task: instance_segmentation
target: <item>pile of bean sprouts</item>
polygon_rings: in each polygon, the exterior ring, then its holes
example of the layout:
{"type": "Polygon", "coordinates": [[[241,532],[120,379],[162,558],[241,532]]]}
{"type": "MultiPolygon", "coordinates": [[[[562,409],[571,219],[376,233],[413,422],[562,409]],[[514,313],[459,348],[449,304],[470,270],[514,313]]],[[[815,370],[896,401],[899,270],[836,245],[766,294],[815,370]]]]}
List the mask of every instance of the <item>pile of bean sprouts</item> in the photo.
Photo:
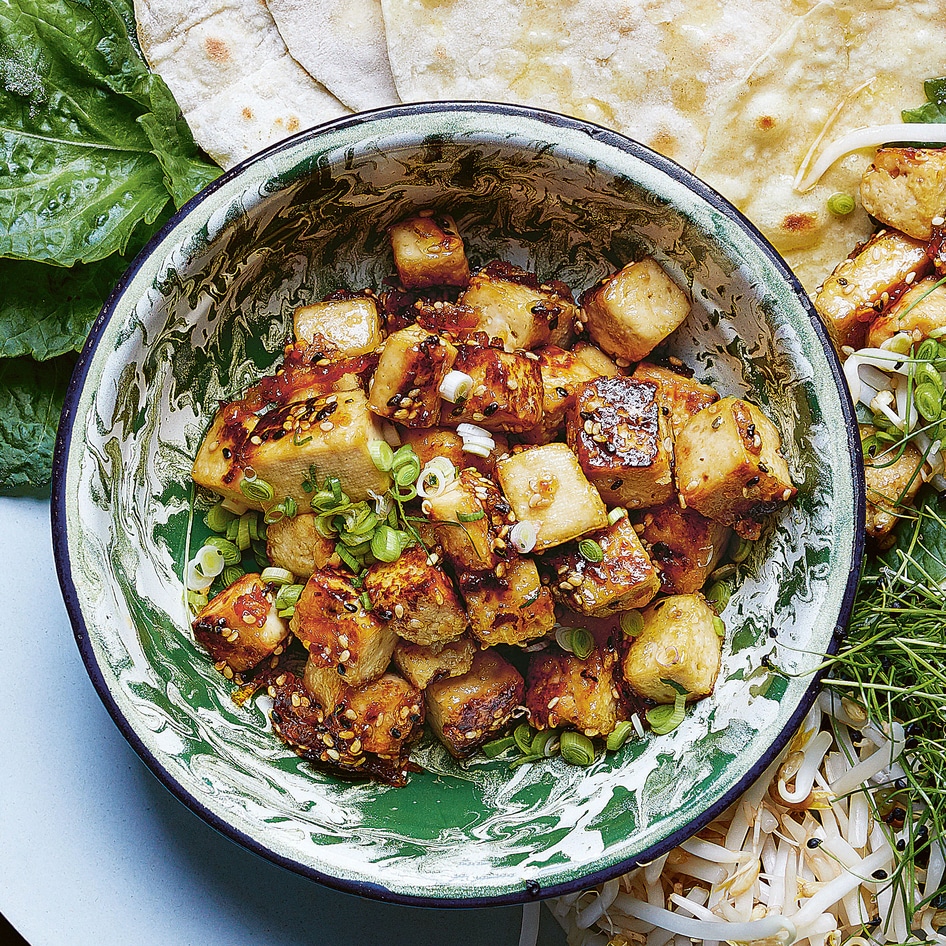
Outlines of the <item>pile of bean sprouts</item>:
{"type": "Polygon", "coordinates": [[[854,702],[824,690],[785,751],[735,804],[698,834],[664,856],[597,887],[546,904],[567,933],[569,946],[687,946],[695,940],[710,946],[725,942],[823,946],[859,946],[926,941],[946,946],[946,911],[936,907],[944,876],[944,839],[934,839],[926,866],[909,877],[895,869],[909,826],[898,827],[877,816],[876,795],[905,777],[898,760],[906,741],[901,724],[878,725],[854,702]],[[908,902],[914,929],[907,929],[908,902]]]}

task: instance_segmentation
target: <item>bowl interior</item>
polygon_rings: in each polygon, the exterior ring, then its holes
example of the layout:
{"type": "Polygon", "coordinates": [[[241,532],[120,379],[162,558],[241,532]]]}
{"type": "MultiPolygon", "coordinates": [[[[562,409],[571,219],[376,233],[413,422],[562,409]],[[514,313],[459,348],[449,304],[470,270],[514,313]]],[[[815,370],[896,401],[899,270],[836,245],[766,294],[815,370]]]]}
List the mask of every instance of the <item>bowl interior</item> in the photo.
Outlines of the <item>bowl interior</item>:
{"type": "Polygon", "coordinates": [[[679,168],[620,137],[578,122],[501,106],[419,106],[359,116],[298,137],[224,177],[176,217],[135,264],[97,322],[70,394],[61,430],[55,491],[56,545],[63,587],[85,661],[100,693],[126,736],[169,788],[207,820],[251,848],[302,873],[354,892],[413,903],[506,902],[575,889],[588,877],[600,879],[668,848],[721,810],[773,758],[811,702],[814,669],[847,615],[861,551],[862,491],[854,460],[849,409],[829,345],[784,267],[736,212],[679,168]],[[665,737],[646,736],[584,769],[553,760],[512,770],[502,761],[455,762],[435,743],[414,752],[423,768],[404,789],[343,781],[317,772],[285,748],[268,727],[265,697],[237,707],[228,684],[191,640],[182,582],[190,523],[203,507],[191,488],[189,468],[215,407],[279,362],[294,308],[339,287],[376,286],[393,270],[384,227],[424,206],[455,215],[475,264],[502,257],[568,283],[577,292],[643,252],[655,254],[692,293],[695,306],[672,348],[703,380],[759,403],[781,429],[799,500],[773,520],[739,572],[737,589],[723,615],[728,629],[717,692],[692,708],[682,726],[665,737]]]}

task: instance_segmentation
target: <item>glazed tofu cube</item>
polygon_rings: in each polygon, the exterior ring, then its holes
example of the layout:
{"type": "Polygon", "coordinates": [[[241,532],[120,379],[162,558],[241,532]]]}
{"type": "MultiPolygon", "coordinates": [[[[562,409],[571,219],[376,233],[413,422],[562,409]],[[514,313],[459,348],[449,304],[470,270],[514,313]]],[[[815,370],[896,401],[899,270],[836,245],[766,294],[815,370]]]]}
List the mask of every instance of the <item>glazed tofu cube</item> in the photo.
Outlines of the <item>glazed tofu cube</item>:
{"type": "Polygon", "coordinates": [[[494,260],[473,276],[468,287],[459,299],[461,303],[471,307],[477,315],[477,328],[487,333],[488,338],[499,338],[508,351],[539,348],[551,344],[566,347],[571,341],[577,308],[570,290],[559,280],[541,284],[535,275],[509,263],[494,260]]]}
{"type": "Polygon", "coordinates": [[[667,594],[691,594],[700,590],[726,550],[731,535],[729,527],[705,517],[694,509],[681,507],[677,501],[673,501],[640,513],[637,527],[642,541],[660,577],[660,590],[667,594]]]}
{"type": "Polygon", "coordinates": [[[224,498],[257,508],[262,508],[261,504],[249,501],[240,488],[242,469],[239,459],[243,447],[260,419],[240,401],[225,404],[219,409],[199,448],[192,467],[192,478],[198,485],[211,490],[224,498]]]}
{"type": "Polygon", "coordinates": [[[542,400],[542,415],[540,423],[531,430],[523,433],[522,439],[532,444],[544,444],[552,442],[562,430],[568,408],[573,404],[575,391],[582,382],[598,377],[600,373],[575,354],[555,346],[548,346],[537,351],[543,391],[542,400]]]}
{"type": "MultiPolygon", "coordinates": [[[[919,471],[924,462],[921,454],[910,442],[900,447],[893,447],[888,455],[875,451],[866,450],[864,459],[866,488],[866,533],[881,548],[889,547],[894,539],[893,529],[910,507],[922,482],[919,471]]],[[[874,434],[877,429],[870,425],[860,425],[859,430],[862,441],[874,434]]]]}
{"type": "Polygon", "coordinates": [[[461,574],[459,582],[467,607],[473,636],[484,646],[499,644],[521,644],[544,636],[555,624],[554,604],[551,594],[541,582],[535,562],[529,558],[514,558],[497,566],[494,573],[461,574]]]}
{"type": "Polygon", "coordinates": [[[554,647],[531,655],[526,675],[525,704],[530,711],[529,721],[533,727],[540,730],[564,726],[579,730],[589,737],[606,736],[615,728],[618,717],[619,691],[614,677],[617,658],[614,648],[596,648],[585,660],[554,647]]]}
{"type": "Polygon", "coordinates": [[[373,564],[364,578],[364,589],[368,594],[375,614],[401,637],[416,644],[429,645],[441,643],[458,638],[465,630],[468,623],[466,614],[451,582],[441,568],[429,563],[427,552],[418,545],[405,550],[395,562],[373,564]]]}
{"type": "Polygon", "coordinates": [[[862,175],[860,193],[863,208],[883,224],[899,230],[916,239],[929,240],[933,233],[933,219],[946,216],[946,149],[886,147],[878,150],[872,163],[862,175]]]}
{"type": "Polygon", "coordinates": [[[469,375],[472,380],[472,390],[467,398],[455,404],[446,400],[442,401],[441,424],[455,426],[461,423],[473,423],[487,430],[518,432],[530,430],[542,419],[543,393],[541,369],[538,361],[520,352],[507,352],[501,349],[473,345],[459,345],[453,369],[469,375]]]}
{"type": "Polygon", "coordinates": [[[287,623],[277,615],[274,601],[275,597],[268,584],[264,584],[258,574],[246,574],[219,593],[199,611],[192,625],[195,638],[210,654],[219,669],[229,677],[252,668],[281,648],[290,631],[287,623]]]}
{"type": "Polygon", "coordinates": [[[424,692],[428,721],[433,732],[454,757],[463,758],[502,731],[522,702],[524,691],[524,681],[520,673],[494,650],[486,650],[476,653],[470,670],[463,675],[432,682],[424,692]]]}
{"type": "Polygon", "coordinates": [[[884,307],[888,299],[897,297],[908,284],[927,275],[933,267],[924,243],[896,231],[884,230],[874,235],[837,266],[812,297],[815,307],[830,331],[837,346],[849,345],[855,348],[862,348],[868,326],[884,307]]]}
{"type": "Polygon", "coordinates": [[[677,435],[692,416],[719,399],[719,394],[711,387],[697,381],[683,372],[645,362],[641,362],[636,368],[632,376],[635,380],[657,384],[656,401],[661,414],[668,419],[671,437],[675,440],[677,435]]]}
{"type": "MultiPolygon", "coordinates": [[[[294,334],[297,341],[319,344],[323,341],[340,357],[351,357],[372,352],[382,343],[381,326],[377,300],[371,295],[342,291],[333,294],[327,300],[296,309],[293,316],[294,334]]],[[[327,351],[325,357],[332,356],[327,351]]]]}
{"type": "Polygon", "coordinates": [[[756,406],[735,397],[726,397],[693,416],[681,432],[676,443],[677,481],[681,496],[687,506],[718,522],[731,526],[741,536],[748,539],[758,539],[764,518],[793,498],[797,491],[792,483],[786,461],[780,453],[781,443],[778,429],[756,406]]]}
{"type": "Polygon", "coordinates": [[[420,689],[424,689],[433,681],[447,677],[459,676],[468,672],[471,667],[477,647],[469,636],[465,636],[442,644],[422,645],[403,640],[399,641],[394,651],[393,662],[403,676],[411,683],[420,689]]]}
{"type": "Polygon", "coordinates": [[[584,341],[579,341],[571,349],[572,353],[592,371],[594,376],[612,377],[618,375],[620,371],[612,359],[594,344],[584,341]]]}
{"type": "Polygon", "coordinates": [[[638,636],[632,639],[622,662],[623,679],[637,696],[661,703],[674,703],[678,691],[665,680],[685,689],[689,703],[703,698],[712,692],[719,671],[722,641],[714,626],[715,612],[701,595],[693,594],[661,598],[642,612],[643,628],[638,636]]]}
{"type": "Polygon", "coordinates": [[[491,571],[505,555],[505,544],[498,547],[502,555],[497,554],[497,541],[502,528],[509,525],[510,506],[491,480],[468,468],[461,471],[441,494],[428,497],[429,509],[426,515],[436,531],[437,538],[446,556],[457,572],[470,571],[491,571]]]}
{"type": "Polygon", "coordinates": [[[462,239],[452,218],[447,215],[428,213],[421,214],[391,226],[388,231],[394,256],[394,260],[402,286],[407,289],[441,286],[466,286],[471,276],[462,239]]]}
{"type": "Polygon", "coordinates": [[[566,430],[569,445],[577,456],[583,471],[608,505],[638,508],[663,503],[673,495],[672,452],[669,417],[661,412],[657,384],[621,376],[612,378],[600,378],[581,384],[568,414],[566,430]]]}
{"type": "Polygon", "coordinates": [[[298,578],[308,579],[315,570],[323,568],[334,552],[334,544],[319,534],[315,527],[316,515],[311,513],[304,513],[291,517],[285,517],[268,525],[266,531],[267,555],[272,565],[286,569],[298,578]]]}
{"type": "Polygon", "coordinates": [[[607,510],[599,494],[588,481],[574,453],[563,443],[550,443],[519,452],[497,463],[497,472],[503,492],[511,505],[517,519],[533,521],[539,535],[535,548],[540,552],[607,525],[607,510]]]}
{"type": "Polygon", "coordinates": [[[654,259],[648,257],[638,262],[631,263],[584,294],[582,298],[582,318],[593,341],[612,356],[627,363],[637,362],[645,357],[685,320],[690,310],[690,301],[687,295],[654,259]]]}
{"type": "Polygon", "coordinates": [[[914,283],[888,309],[871,323],[867,335],[867,346],[878,347],[900,332],[910,334],[916,340],[928,337],[933,331],[946,329],[946,286],[939,284],[939,280],[931,276],[914,283]]]}
{"type": "MultiPolygon", "coordinates": [[[[344,683],[332,669],[321,667],[310,659],[305,668],[302,693],[297,691],[299,704],[303,695],[308,695],[318,708],[323,719],[320,724],[314,706],[307,715],[314,716],[314,738],[310,737],[310,752],[301,754],[346,770],[366,770],[401,785],[410,745],[422,735],[424,714],[423,697],[419,690],[395,673],[387,672],[376,679],[356,687],[344,683]]],[[[303,707],[296,708],[290,694],[290,700],[276,700],[273,713],[278,714],[283,732],[288,728],[287,724],[303,707]]]]}
{"type": "Polygon", "coordinates": [[[463,438],[453,429],[441,428],[415,428],[405,429],[402,433],[402,443],[411,445],[419,459],[422,467],[437,456],[445,456],[458,471],[471,466],[483,476],[491,477],[495,469],[496,457],[508,452],[508,439],[494,430],[491,434],[496,446],[486,458],[463,450],[463,438]]]}
{"type": "Polygon", "coordinates": [[[349,576],[331,568],[324,568],[312,573],[297,603],[290,624],[291,630],[308,651],[310,661],[316,666],[332,668],[349,686],[359,686],[378,677],[388,668],[397,640],[396,631],[363,606],[360,593],[352,584],[349,576]]]}
{"type": "Polygon", "coordinates": [[[369,407],[376,414],[396,421],[408,427],[435,427],[439,421],[442,400],[439,389],[456,356],[456,349],[452,343],[415,325],[389,335],[384,345],[369,391],[369,407]]]}
{"type": "Polygon", "coordinates": [[[578,543],[569,543],[544,556],[543,563],[552,579],[551,584],[555,597],[571,610],[583,614],[601,617],[621,611],[640,608],[649,603],[660,589],[660,577],[628,517],[624,516],[602,530],[588,534],[586,538],[597,543],[603,555],[601,562],[590,561],[579,549],[578,543]]]}
{"type": "MultiPolygon", "coordinates": [[[[291,496],[303,510],[309,507],[312,495],[303,489],[313,467],[323,480],[330,476],[338,477],[344,492],[354,501],[368,499],[371,491],[383,493],[391,483],[388,474],[380,472],[371,459],[367,443],[384,438],[379,423],[369,411],[365,396],[359,389],[319,397],[275,408],[262,415],[240,455],[243,468],[252,467],[258,478],[270,484],[274,493],[273,504],[291,496]]],[[[250,502],[244,497],[246,504],[261,508],[266,504],[250,502]]]]}

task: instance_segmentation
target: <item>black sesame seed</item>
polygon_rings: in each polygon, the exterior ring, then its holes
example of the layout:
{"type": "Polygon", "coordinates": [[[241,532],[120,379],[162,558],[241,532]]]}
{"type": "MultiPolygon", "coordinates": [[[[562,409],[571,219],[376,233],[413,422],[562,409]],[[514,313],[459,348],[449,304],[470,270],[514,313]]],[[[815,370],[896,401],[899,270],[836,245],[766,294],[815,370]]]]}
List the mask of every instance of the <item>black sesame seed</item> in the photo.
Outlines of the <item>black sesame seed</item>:
{"type": "Polygon", "coordinates": [[[611,490],[616,490],[620,488],[623,484],[623,479],[620,478],[613,481],[610,486],[611,490]]]}
{"type": "Polygon", "coordinates": [[[354,613],[358,611],[358,607],[356,603],[346,601],[344,604],[344,608],[349,612],[354,613]]]}
{"type": "Polygon", "coordinates": [[[584,420],[593,420],[594,416],[595,416],[593,412],[584,411],[580,411],[579,414],[580,418],[584,420]]]}
{"type": "Polygon", "coordinates": [[[822,843],[822,839],[815,837],[811,837],[807,842],[807,847],[810,849],[815,849],[819,847],[822,843]]]}
{"type": "Polygon", "coordinates": [[[404,395],[396,394],[390,398],[387,403],[387,406],[392,407],[398,407],[404,395]]]}
{"type": "Polygon", "coordinates": [[[483,414],[486,416],[491,416],[496,413],[499,408],[499,404],[495,401],[487,405],[483,410],[483,414]]]}
{"type": "Polygon", "coordinates": [[[338,664],[337,666],[337,670],[338,674],[344,676],[346,673],[346,669],[344,665],[342,664],[338,664]]]}
{"type": "Polygon", "coordinates": [[[568,396],[568,392],[566,388],[562,387],[556,387],[555,391],[560,398],[565,398],[568,396]]]}
{"type": "Polygon", "coordinates": [[[229,460],[232,456],[232,451],[228,448],[224,447],[222,450],[222,454],[223,458],[229,460]]]}
{"type": "Polygon", "coordinates": [[[874,871],[871,876],[875,879],[879,880],[883,880],[887,878],[888,874],[886,870],[882,869],[877,869],[879,870],[874,871]]]}
{"type": "Polygon", "coordinates": [[[533,880],[526,881],[526,889],[530,896],[536,897],[540,895],[541,889],[540,884],[533,880]]]}
{"type": "Polygon", "coordinates": [[[897,852],[903,852],[906,848],[906,840],[901,838],[897,841],[896,848],[897,852]]]}

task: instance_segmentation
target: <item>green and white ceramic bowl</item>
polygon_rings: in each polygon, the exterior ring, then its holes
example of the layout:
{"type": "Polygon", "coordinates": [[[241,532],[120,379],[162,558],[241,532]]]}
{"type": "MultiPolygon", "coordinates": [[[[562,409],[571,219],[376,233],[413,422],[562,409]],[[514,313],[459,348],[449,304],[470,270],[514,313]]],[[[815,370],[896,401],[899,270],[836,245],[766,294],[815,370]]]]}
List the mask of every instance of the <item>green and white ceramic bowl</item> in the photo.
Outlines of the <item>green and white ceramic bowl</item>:
{"type": "Polygon", "coordinates": [[[63,592],[89,674],[121,731],[164,784],[201,817],[248,848],[303,874],[345,890],[387,900],[445,906],[507,903],[570,892],[657,856],[705,824],[737,797],[782,749],[816,694],[815,669],[846,623],[863,549],[863,485],[853,415],[836,359],[804,293],[780,259],[739,213],[685,170],[613,132],[557,115],[497,105],[453,103],[411,106],[354,116],[299,135],[232,170],[187,205],[146,248],[114,292],[91,333],[67,398],[57,449],[53,508],[55,548],[63,592]],[[230,685],[191,639],[182,581],[192,509],[191,462],[215,408],[279,362],[294,308],[341,286],[377,285],[393,268],[384,228],[421,207],[453,213],[464,233],[473,265],[500,256],[566,282],[577,292],[640,254],[654,253],[692,293],[695,310],[674,337],[674,350],[701,379],[760,404],[781,429],[799,499],[775,518],[738,574],[738,587],[723,615],[729,630],[716,692],[690,710],[683,725],[667,736],[648,735],[583,769],[555,759],[510,770],[507,763],[480,758],[458,765],[436,744],[424,743],[414,756],[424,769],[403,788],[346,782],[318,772],[287,749],[270,730],[264,699],[237,708],[230,685]]]}

